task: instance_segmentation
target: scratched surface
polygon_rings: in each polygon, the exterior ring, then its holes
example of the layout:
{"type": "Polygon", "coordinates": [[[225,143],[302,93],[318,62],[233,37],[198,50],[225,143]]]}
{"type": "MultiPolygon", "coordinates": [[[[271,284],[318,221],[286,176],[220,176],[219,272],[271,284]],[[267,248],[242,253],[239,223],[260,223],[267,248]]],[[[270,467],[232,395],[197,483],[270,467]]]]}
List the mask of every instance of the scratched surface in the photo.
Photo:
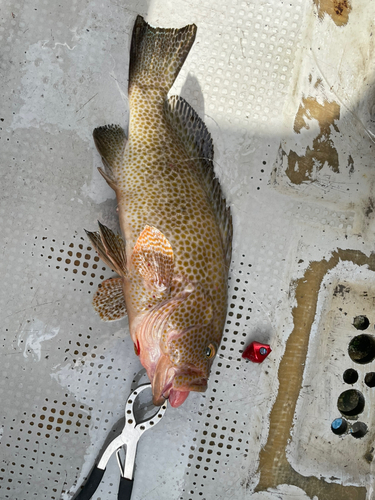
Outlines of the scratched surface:
{"type": "MultiPolygon", "coordinates": [[[[374,389],[363,383],[366,373],[375,372],[375,361],[359,367],[349,360],[345,348],[354,332],[351,318],[360,313],[369,316],[368,334],[373,334],[375,208],[373,154],[375,132],[374,69],[374,3],[324,0],[256,1],[165,0],[161,1],[73,0],[57,5],[41,0],[26,3],[3,0],[0,14],[1,74],[0,148],[2,180],[0,202],[1,239],[0,448],[0,499],[71,499],[91,469],[109,434],[115,435],[122,422],[125,397],[143,377],[125,322],[101,323],[90,303],[99,283],[113,274],[100,262],[85,237],[84,228],[94,230],[97,219],[116,230],[118,224],[114,194],[97,172],[100,161],[92,140],[92,129],[107,123],[119,123],[126,128],[128,119],[127,80],[131,29],[138,13],[155,26],[178,27],[194,22],[198,27],[197,39],[171,92],[181,94],[205,121],[215,144],[215,166],[234,217],[234,251],[229,283],[230,301],[223,341],[214,364],[207,394],[192,394],[180,409],[170,409],[157,427],[144,435],[138,448],[134,500],[255,499],[371,499],[373,494],[374,389]],[[362,438],[331,433],[331,420],[338,417],[337,398],[346,387],[362,391],[366,410],[358,417],[369,429],[362,438]],[[262,365],[255,365],[240,359],[244,348],[252,339],[271,344],[272,353],[262,365]],[[359,372],[358,382],[348,386],[341,377],[350,366],[359,372]],[[334,293],[339,285],[348,288],[348,293],[334,293]]],[[[116,460],[111,460],[94,500],[117,499],[118,475],[116,460]]]]}

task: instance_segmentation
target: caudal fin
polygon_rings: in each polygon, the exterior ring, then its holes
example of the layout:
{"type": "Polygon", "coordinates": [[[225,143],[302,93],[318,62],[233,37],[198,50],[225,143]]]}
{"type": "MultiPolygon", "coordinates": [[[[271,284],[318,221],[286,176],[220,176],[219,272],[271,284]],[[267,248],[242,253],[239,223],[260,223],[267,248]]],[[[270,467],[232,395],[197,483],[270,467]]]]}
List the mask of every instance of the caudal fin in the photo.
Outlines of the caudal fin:
{"type": "Polygon", "coordinates": [[[194,42],[197,29],[195,25],[188,25],[180,29],[176,29],[152,28],[141,16],[137,16],[133,30],[130,54],[129,81],[129,96],[134,86],[145,88],[158,88],[167,94],[178,74],[194,42]]]}

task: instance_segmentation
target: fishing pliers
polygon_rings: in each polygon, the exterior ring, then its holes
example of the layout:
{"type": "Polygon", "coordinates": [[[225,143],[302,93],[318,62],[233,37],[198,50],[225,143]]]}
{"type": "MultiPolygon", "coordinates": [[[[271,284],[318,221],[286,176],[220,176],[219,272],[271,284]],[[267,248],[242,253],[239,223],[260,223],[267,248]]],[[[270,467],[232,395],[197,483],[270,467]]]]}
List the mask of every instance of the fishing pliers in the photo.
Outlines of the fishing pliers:
{"type": "Polygon", "coordinates": [[[157,413],[153,416],[141,422],[137,423],[134,415],[134,404],[137,397],[143,390],[151,387],[151,383],[147,383],[136,388],[130,395],[126,403],[125,410],[125,425],[120,435],[113,440],[105,450],[101,458],[88,477],[82,489],[73,500],[87,500],[91,499],[99,485],[103,476],[109,460],[113,453],[116,453],[117,460],[121,475],[118,494],[118,500],[130,500],[133,486],[133,477],[136,451],[138,442],[142,434],[147,430],[154,426],[162,419],[167,407],[167,399],[158,409],[157,413]],[[124,446],[126,446],[126,452],[125,463],[123,464],[120,457],[120,453],[124,446]]]}

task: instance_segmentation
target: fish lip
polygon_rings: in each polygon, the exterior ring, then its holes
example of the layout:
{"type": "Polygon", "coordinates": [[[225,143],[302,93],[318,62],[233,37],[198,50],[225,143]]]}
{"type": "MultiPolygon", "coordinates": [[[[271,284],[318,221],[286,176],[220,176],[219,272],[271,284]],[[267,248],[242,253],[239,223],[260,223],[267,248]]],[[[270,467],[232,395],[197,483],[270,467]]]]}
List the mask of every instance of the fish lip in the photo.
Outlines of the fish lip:
{"type": "Polygon", "coordinates": [[[174,367],[169,357],[164,354],[160,356],[158,361],[153,375],[152,382],[153,404],[157,406],[163,404],[164,400],[168,398],[170,390],[173,385],[173,381],[176,371],[176,367],[174,367]]]}
{"type": "Polygon", "coordinates": [[[153,402],[154,406],[162,406],[166,400],[167,398],[164,397],[162,393],[162,395],[158,397],[153,397],[153,402]]]}
{"type": "Polygon", "coordinates": [[[164,399],[168,399],[169,397],[170,391],[172,390],[173,386],[173,378],[172,381],[168,382],[164,387],[162,391],[162,396],[164,399]]]}
{"type": "Polygon", "coordinates": [[[173,363],[167,355],[163,354],[158,361],[152,381],[153,404],[160,407],[169,396],[172,389],[185,392],[187,391],[204,392],[207,388],[207,376],[199,369],[193,366],[186,366],[180,369],[176,366],[173,363]],[[184,386],[175,387],[175,378],[185,373],[194,374],[195,376],[189,384],[184,386]]]}

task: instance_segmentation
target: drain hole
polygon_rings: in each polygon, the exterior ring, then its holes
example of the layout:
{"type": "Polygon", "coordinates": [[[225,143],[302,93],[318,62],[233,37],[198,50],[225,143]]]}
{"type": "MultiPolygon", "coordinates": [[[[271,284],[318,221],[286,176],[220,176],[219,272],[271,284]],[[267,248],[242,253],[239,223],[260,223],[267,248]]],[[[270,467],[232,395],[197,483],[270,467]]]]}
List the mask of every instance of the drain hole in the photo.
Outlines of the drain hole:
{"type": "Polygon", "coordinates": [[[370,372],[366,374],[365,379],[365,384],[369,387],[375,387],[375,374],[374,372],[370,372]]]}
{"type": "Polygon", "coordinates": [[[361,364],[365,364],[371,362],[375,357],[375,341],[373,337],[366,334],[362,334],[355,337],[351,340],[349,344],[348,353],[351,359],[355,362],[361,364]]]}
{"type": "Polygon", "coordinates": [[[353,325],[357,330],[361,330],[362,331],[367,329],[370,323],[368,319],[365,315],[358,315],[360,316],[356,316],[353,321],[353,325]]]}
{"type": "Polygon", "coordinates": [[[364,408],[365,404],[365,400],[363,394],[359,391],[354,389],[350,389],[340,394],[337,404],[338,410],[343,414],[347,416],[355,416],[362,412],[364,408]]]}
{"type": "Polygon", "coordinates": [[[346,420],[341,418],[337,418],[332,422],[331,427],[332,432],[337,435],[341,435],[345,433],[347,429],[348,425],[346,420]]]}
{"type": "Polygon", "coordinates": [[[348,384],[352,384],[356,383],[358,379],[358,375],[357,371],[351,368],[346,370],[345,371],[343,374],[343,378],[344,382],[348,384]]]}
{"type": "Polygon", "coordinates": [[[367,426],[365,423],[361,422],[355,422],[352,426],[350,433],[351,433],[353,437],[357,438],[361,438],[364,437],[368,430],[367,426]]]}

